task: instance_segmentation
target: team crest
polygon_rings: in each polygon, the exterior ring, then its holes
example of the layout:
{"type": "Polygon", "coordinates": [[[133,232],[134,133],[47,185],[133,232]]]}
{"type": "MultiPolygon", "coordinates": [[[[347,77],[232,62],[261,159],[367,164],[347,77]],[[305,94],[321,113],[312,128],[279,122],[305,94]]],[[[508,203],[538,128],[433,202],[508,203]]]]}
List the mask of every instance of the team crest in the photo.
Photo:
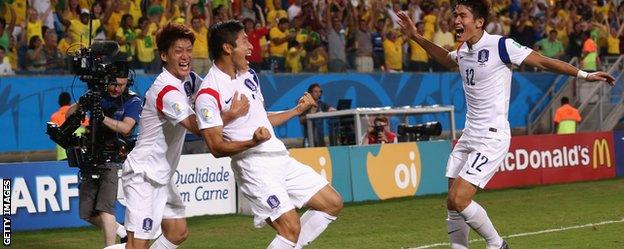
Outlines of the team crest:
{"type": "Polygon", "coordinates": [[[478,52],[478,61],[482,67],[484,64],[484,63],[488,61],[489,57],[489,50],[485,49],[483,49],[478,52]]]}
{"type": "Polygon", "coordinates": [[[270,195],[267,200],[267,204],[273,209],[277,208],[280,204],[280,202],[276,195],[270,195]]]}
{"type": "Polygon", "coordinates": [[[201,117],[204,122],[208,122],[212,119],[214,115],[214,111],[213,111],[209,108],[202,108],[201,111],[201,117]]]}
{"type": "Polygon", "coordinates": [[[154,221],[150,218],[145,218],[143,221],[143,231],[144,229],[146,233],[147,232],[151,230],[152,230],[153,222],[154,221]]]}
{"type": "Polygon", "coordinates": [[[249,79],[245,79],[244,83],[246,87],[250,89],[251,91],[256,92],[257,92],[257,88],[256,84],[255,84],[249,79]]]}

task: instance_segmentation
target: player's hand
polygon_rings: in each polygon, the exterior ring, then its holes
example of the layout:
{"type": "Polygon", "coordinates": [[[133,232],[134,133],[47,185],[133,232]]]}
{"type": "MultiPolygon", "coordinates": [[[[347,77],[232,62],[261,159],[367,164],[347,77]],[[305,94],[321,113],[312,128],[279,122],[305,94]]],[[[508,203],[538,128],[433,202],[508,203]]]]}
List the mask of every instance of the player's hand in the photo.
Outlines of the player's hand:
{"type": "Polygon", "coordinates": [[[239,94],[237,90],[232,98],[232,103],[229,110],[228,111],[233,118],[234,119],[238,118],[247,114],[250,106],[248,98],[244,94],[239,94]],[[240,99],[239,96],[240,95],[240,99]]]}
{"type": "Polygon", "coordinates": [[[253,140],[256,144],[260,144],[270,139],[271,137],[271,135],[267,128],[263,127],[258,127],[255,131],[253,135],[253,140]]]}
{"type": "Polygon", "coordinates": [[[306,111],[312,107],[317,107],[317,103],[316,102],[313,98],[310,93],[306,92],[305,92],[303,96],[299,99],[298,104],[296,108],[297,112],[300,114],[306,111]]]}
{"type": "Polygon", "coordinates": [[[418,35],[417,30],[417,29],[414,22],[412,21],[407,12],[403,11],[400,11],[396,13],[399,18],[398,24],[399,24],[405,35],[406,35],[410,38],[418,35]]]}
{"type": "Polygon", "coordinates": [[[615,85],[615,78],[607,73],[605,72],[600,71],[598,72],[591,73],[587,76],[586,80],[589,81],[605,81],[611,85],[615,85]]]}

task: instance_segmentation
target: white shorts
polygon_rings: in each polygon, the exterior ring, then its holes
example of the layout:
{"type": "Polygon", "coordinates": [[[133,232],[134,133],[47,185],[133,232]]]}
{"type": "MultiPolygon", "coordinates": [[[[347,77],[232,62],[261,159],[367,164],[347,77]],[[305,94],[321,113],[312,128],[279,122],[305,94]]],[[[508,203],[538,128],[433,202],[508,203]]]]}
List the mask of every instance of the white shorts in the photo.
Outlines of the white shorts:
{"type": "Polygon", "coordinates": [[[162,219],[185,218],[185,208],[182,200],[176,187],[170,182],[166,185],[159,184],[147,178],[144,173],[136,173],[131,171],[125,172],[122,176],[122,185],[126,203],[125,220],[125,226],[128,231],[134,232],[134,237],[140,239],[148,240],[156,237],[160,227],[162,219]]]}
{"type": "Polygon", "coordinates": [[[446,177],[451,178],[455,178],[459,177],[481,188],[485,187],[503,161],[508,151],[510,143],[510,139],[482,138],[471,137],[462,135],[455,146],[448,159],[446,173],[446,177]]]}
{"type": "Polygon", "coordinates": [[[254,226],[260,228],[267,224],[265,221],[268,217],[272,222],[283,214],[295,208],[301,208],[308,202],[310,198],[324,187],[328,185],[328,181],[308,166],[301,163],[289,156],[287,152],[280,153],[254,154],[248,155],[241,158],[232,158],[231,164],[236,180],[239,185],[242,195],[250,201],[251,210],[254,215],[254,226]]]}

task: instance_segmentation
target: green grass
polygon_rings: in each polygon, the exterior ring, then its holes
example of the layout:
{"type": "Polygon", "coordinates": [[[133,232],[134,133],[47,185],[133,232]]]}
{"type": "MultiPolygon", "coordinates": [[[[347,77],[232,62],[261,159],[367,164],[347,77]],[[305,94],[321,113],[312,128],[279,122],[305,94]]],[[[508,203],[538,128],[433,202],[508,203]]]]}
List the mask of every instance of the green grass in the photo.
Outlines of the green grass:
{"type": "MultiPolygon", "coordinates": [[[[477,195],[476,200],[485,207],[501,235],[508,235],[581,225],[609,220],[622,220],[624,216],[624,178],[604,181],[482,192],[477,195]]],[[[412,247],[447,242],[445,200],[444,195],[436,195],[414,198],[406,198],[381,202],[347,204],[339,218],[308,248],[391,248],[412,247]]],[[[224,215],[222,216],[198,217],[189,219],[190,236],[181,248],[265,248],[275,235],[271,228],[253,229],[251,217],[239,215],[224,215]]],[[[509,246],[515,249],[564,248],[624,248],[624,222],[534,235],[508,238],[509,246]]],[[[13,234],[12,246],[19,248],[102,248],[103,243],[99,232],[91,228],[64,229],[30,232],[17,232],[13,234]]],[[[472,248],[484,248],[484,242],[478,241],[470,244],[472,248]]],[[[471,239],[480,239],[475,232],[471,232],[471,239]]]]}

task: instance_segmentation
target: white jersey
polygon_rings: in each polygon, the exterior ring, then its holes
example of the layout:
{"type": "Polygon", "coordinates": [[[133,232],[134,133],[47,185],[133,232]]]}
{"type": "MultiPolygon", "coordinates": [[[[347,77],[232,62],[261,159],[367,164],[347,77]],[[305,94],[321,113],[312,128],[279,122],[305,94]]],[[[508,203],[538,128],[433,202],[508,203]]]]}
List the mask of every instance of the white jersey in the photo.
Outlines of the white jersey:
{"type": "Polygon", "coordinates": [[[267,113],[264,107],[264,99],[261,92],[258,78],[256,74],[252,69],[247,72],[240,73],[233,79],[213,64],[201,85],[201,89],[198,94],[195,104],[199,129],[204,129],[223,125],[220,113],[230,109],[234,94],[237,90],[240,95],[245,95],[249,101],[250,106],[247,114],[234,120],[230,123],[223,127],[223,136],[226,141],[244,141],[252,139],[255,131],[258,127],[264,127],[268,129],[271,135],[269,140],[236,156],[241,156],[248,153],[256,153],[286,151],[286,148],[280,140],[276,138],[273,128],[268,118],[267,113]]]}
{"type": "Polygon", "coordinates": [[[124,171],[132,170],[137,173],[143,173],[150,179],[160,184],[167,184],[170,180],[172,175],[177,167],[185,137],[186,129],[178,123],[194,113],[191,102],[200,86],[201,78],[193,72],[183,82],[163,68],[163,72],[158,76],[151,87],[147,91],[139,125],[140,133],[135,147],[128,156],[124,164],[124,171]]]}
{"type": "Polygon", "coordinates": [[[532,50],[510,39],[484,32],[480,40],[469,48],[466,43],[460,44],[457,50],[450,52],[449,56],[458,63],[466,99],[467,107],[466,123],[463,132],[468,136],[506,139],[510,138],[510,128],[508,120],[508,114],[512,76],[512,72],[509,63],[520,65],[532,50]]]}

